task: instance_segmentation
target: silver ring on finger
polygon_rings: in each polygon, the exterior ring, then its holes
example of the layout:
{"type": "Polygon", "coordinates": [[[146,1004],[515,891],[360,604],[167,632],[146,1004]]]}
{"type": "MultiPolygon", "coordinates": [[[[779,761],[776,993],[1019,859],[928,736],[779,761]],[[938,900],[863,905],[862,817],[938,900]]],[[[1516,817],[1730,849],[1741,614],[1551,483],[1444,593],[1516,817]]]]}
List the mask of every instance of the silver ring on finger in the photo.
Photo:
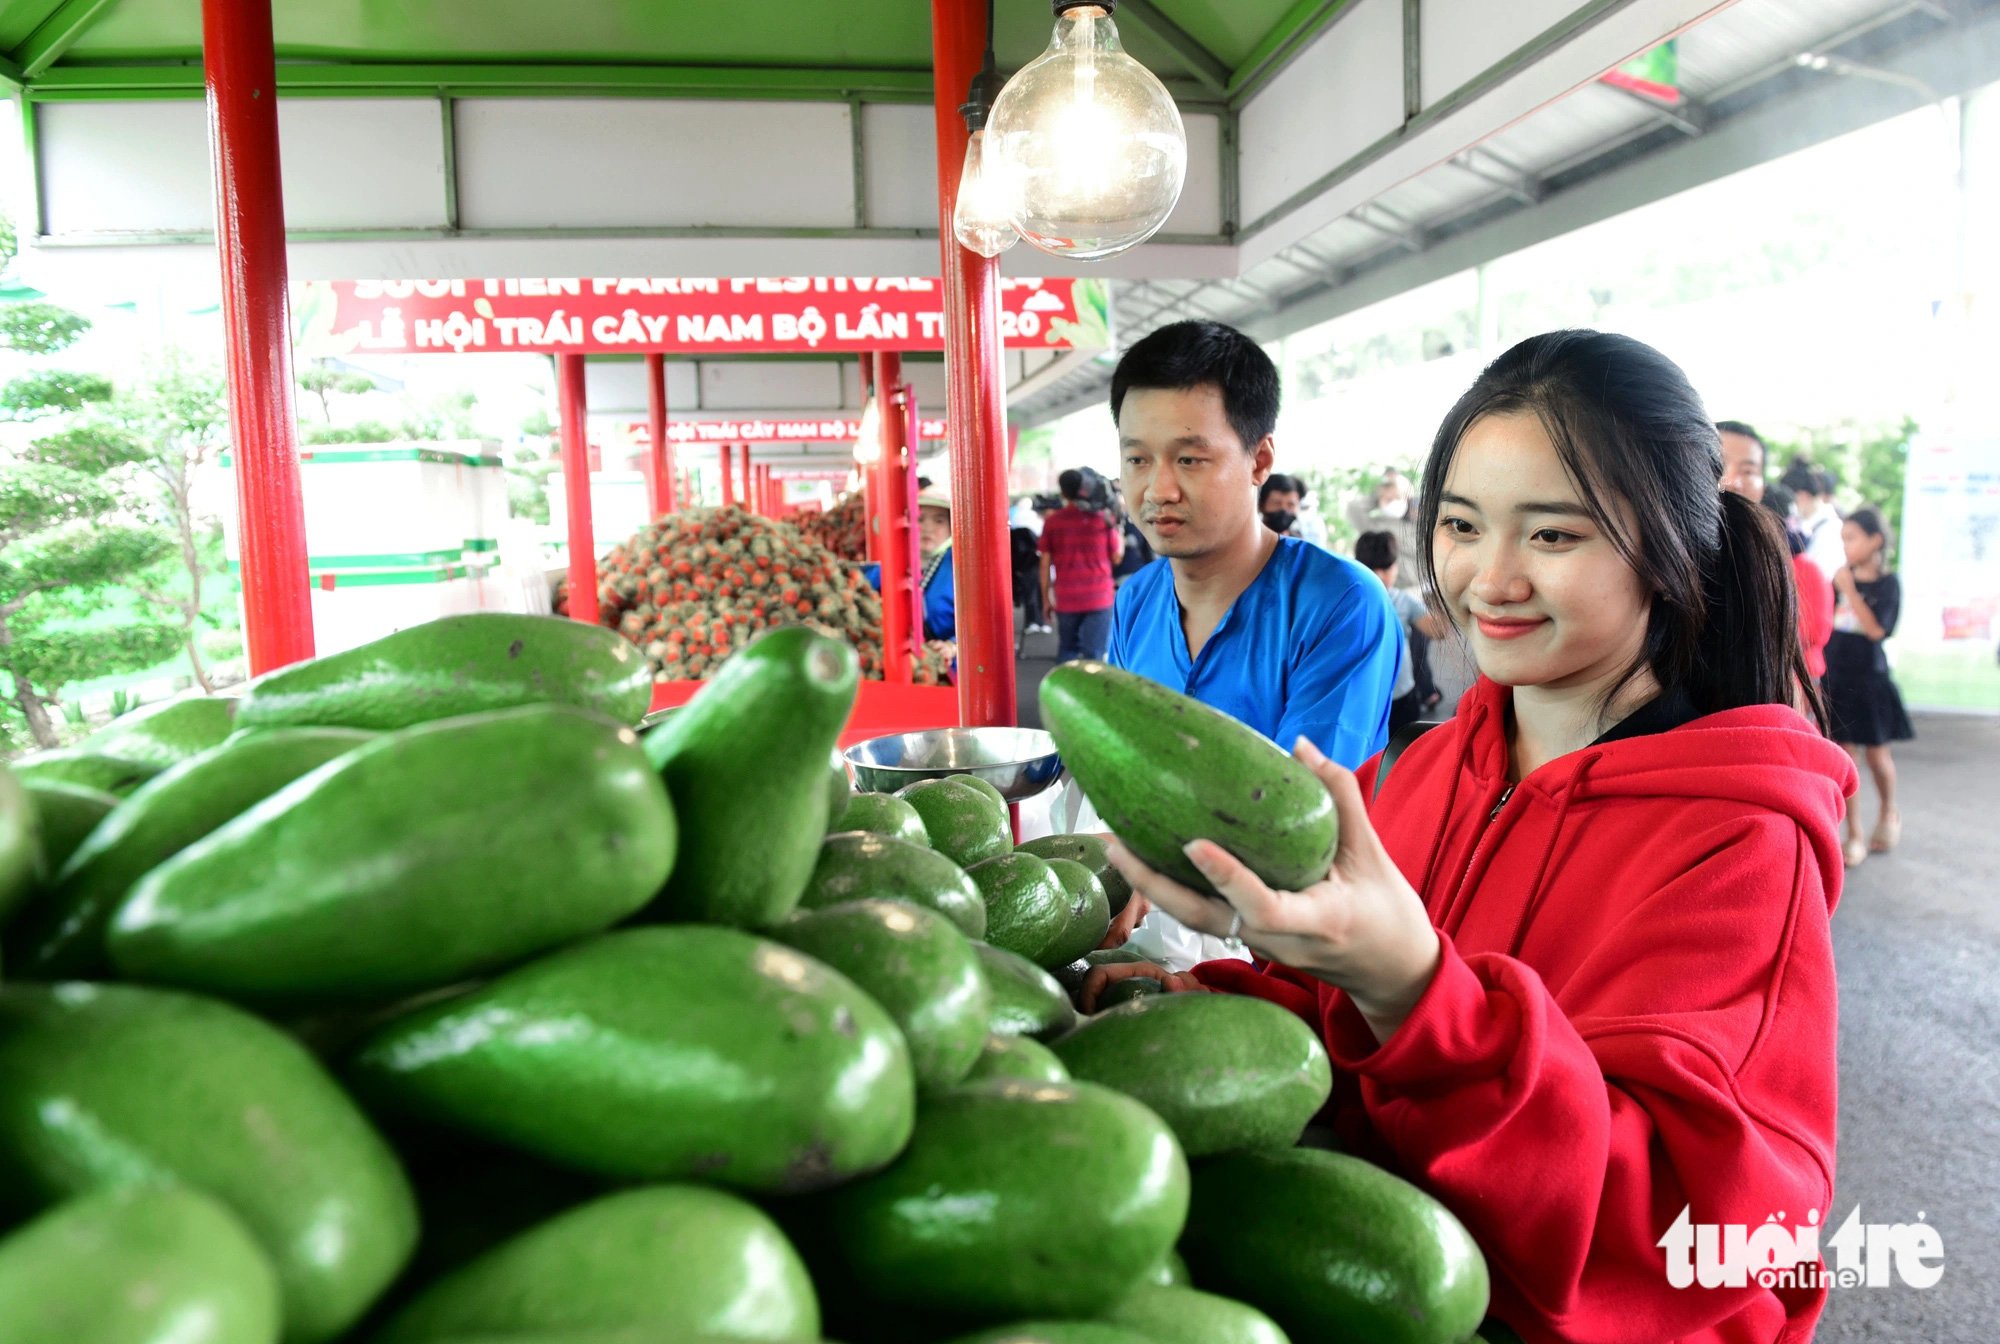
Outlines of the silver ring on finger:
{"type": "Polygon", "coordinates": [[[1240,936],[1243,924],[1243,920],[1240,910],[1232,912],[1232,919],[1225,937],[1226,941],[1235,942],[1240,941],[1240,936]]]}

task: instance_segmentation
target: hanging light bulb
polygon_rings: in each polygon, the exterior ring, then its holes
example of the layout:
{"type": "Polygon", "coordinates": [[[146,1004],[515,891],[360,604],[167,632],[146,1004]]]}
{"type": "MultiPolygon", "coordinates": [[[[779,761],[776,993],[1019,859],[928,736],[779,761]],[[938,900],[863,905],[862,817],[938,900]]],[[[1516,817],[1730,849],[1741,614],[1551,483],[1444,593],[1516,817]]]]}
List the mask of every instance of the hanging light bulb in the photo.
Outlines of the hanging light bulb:
{"type": "Polygon", "coordinates": [[[953,233],[962,246],[989,259],[1012,247],[1020,237],[1012,221],[1017,205],[1011,178],[991,150],[984,130],[976,129],[970,134],[953,215],[953,233]]]}
{"type": "Polygon", "coordinates": [[[1043,251],[1083,261],[1123,252],[1157,232],[1177,204],[1186,172],[1186,131],[1171,95],[1153,74],[1122,50],[1111,15],[1116,0],[1051,0],[1057,21],[1049,49],[1009,80],[991,107],[987,152],[1019,195],[1012,221],[1021,236],[1043,251]]]}
{"type": "Polygon", "coordinates": [[[882,444],[880,414],[875,397],[871,396],[865,404],[853,450],[853,457],[856,463],[862,466],[872,466],[882,459],[882,444]]]}

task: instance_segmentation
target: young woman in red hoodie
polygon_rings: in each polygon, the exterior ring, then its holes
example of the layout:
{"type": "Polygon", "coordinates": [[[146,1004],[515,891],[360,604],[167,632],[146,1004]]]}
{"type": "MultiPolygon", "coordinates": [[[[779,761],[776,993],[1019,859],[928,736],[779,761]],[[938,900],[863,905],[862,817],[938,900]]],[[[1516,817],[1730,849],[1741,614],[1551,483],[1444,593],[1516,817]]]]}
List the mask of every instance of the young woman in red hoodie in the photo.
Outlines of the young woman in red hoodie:
{"type": "Polygon", "coordinates": [[[1803,684],[1790,558],[1775,521],[1753,502],[1719,490],[1719,440],[1698,396],[1670,360],[1625,337],[1573,330],[1529,339],[1492,363],[1444,421],[1424,473],[1421,517],[1427,590],[1468,639],[1482,674],[1449,721],[1415,741],[1384,779],[1380,758],[1350,775],[1301,739],[1295,753],[1325,781],[1340,814],[1340,848],[1326,880],[1302,892],[1272,892],[1218,845],[1195,839],[1186,851],[1226,899],[1201,898],[1116,849],[1115,862],[1145,896],[1198,931],[1244,939],[1259,961],[1207,963],[1185,977],[1138,965],[1099,968],[1086,993],[1129,974],[1153,974],[1174,989],[1251,993],[1286,1005],[1317,1025],[1338,1069],[1332,1119],[1346,1145],[1416,1182],[1451,1208],[1484,1247],[1493,1276],[1493,1314],[1532,1343],[1808,1340],[1826,1290],[1671,1286],[1661,1240],[1685,1209],[1695,1225],[1824,1219],[1832,1196],[1836,1113],[1835,978],[1828,923],[1842,875],[1839,818],[1857,780],[1850,760],[1792,705],[1803,684]]]}

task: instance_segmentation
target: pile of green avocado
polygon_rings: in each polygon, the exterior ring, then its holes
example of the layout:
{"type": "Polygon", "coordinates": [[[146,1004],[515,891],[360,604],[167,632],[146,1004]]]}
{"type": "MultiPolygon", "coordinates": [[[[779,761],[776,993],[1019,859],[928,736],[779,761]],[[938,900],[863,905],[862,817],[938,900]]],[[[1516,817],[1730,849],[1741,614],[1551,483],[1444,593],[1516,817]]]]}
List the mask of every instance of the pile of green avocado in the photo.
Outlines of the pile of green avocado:
{"type": "MultiPolygon", "coordinates": [[[[1419,1190],[1356,1157],[1295,1145],[1331,1089],[1329,1061],[1310,1027],[1272,1003],[1222,994],[1143,995],[1083,1018],[1070,999],[1129,892],[1093,836],[1057,836],[1015,847],[999,793],[966,775],[856,796],[832,751],[856,696],[856,658],[847,645],[803,627],[771,631],[734,657],[685,708],[636,733],[652,689],[642,657],[613,632],[562,620],[487,614],[448,618],[256,680],[239,699],[186,699],[0,773],[0,1342],[18,1344],[697,1344],[701,1341],[1016,1344],[1445,1344],[1472,1338],[1488,1303],[1487,1266],[1459,1222],[1419,1190]]],[[[1044,695],[1059,742],[1104,812],[1151,846],[1231,807],[1231,848],[1281,874],[1332,843],[1286,757],[1202,707],[1108,668],[1060,668],[1044,695]]]]}

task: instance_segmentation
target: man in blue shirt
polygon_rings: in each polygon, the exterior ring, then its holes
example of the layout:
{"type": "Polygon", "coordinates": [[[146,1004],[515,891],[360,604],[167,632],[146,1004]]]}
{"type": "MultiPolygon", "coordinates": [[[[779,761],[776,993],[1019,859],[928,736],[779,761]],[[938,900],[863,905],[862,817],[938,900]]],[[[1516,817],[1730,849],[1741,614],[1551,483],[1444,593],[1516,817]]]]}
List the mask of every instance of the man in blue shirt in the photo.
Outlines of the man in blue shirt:
{"type": "MultiPolygon", "coordinates": [[[[1280,389],[1277,369],[1256,343],[1232,328],[1210,321],[1184,321],[1158,329],[1126,351],[1113,377],[1110,408],[1120,435],[1122,492],[1148,543],[1168,564],[1148,566],[1118,592],[1108,661],[1181,691],[1252,726],[1288,750],[1301,735],[1343,766],[1355,768],[1384,748],[1399,653],[1398,622],[1380,583],[1356,562],[1269,530],[1258,515],[1258,488],[1272,470],[1280,389]]],[[[1112,946],[1146,913],[1135,899],[1112,931],[1112,946]]]]}
{"type": "Polygon", "coordinates": [[[1397,620],[1379,584],[1361,565],[1265,528],[1258,513],[1258,488],[1272,470],[1279,391],[1278,372],[1261,349],[1243,334],[1214,322],[1186,321],[1156,330],[1126,352],[1113,377],[1110,408],[1120,434],[1122,490],[1152,548],[1170,563],[1140,571],[1118,593],[1109,660],[1229,713],[1288,749],[1302,734],[1338,763],[1354,769],[1386,746],[1389,705],[1398,662],[1397,620]]]}

